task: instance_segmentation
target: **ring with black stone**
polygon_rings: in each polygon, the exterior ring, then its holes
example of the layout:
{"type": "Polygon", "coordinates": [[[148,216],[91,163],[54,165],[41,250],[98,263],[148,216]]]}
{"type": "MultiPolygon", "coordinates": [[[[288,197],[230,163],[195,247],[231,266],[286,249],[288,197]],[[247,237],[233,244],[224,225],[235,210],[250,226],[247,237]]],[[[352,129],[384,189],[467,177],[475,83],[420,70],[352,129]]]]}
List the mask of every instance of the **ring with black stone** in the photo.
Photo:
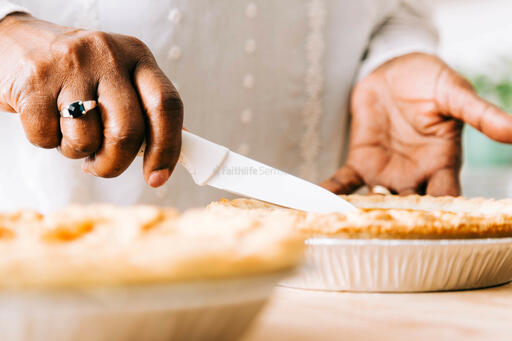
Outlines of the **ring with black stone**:
{"type": "Polygon", "coordinates": [[[68,118],[72,118],[74,119],[84,117],[87,113],[89,111],[97,107],[97,102],[94,100],[89,100],[87,101],[76,101],[70,104],[67,108],[63,109],[60,113],[61,117],[68,118]]]}

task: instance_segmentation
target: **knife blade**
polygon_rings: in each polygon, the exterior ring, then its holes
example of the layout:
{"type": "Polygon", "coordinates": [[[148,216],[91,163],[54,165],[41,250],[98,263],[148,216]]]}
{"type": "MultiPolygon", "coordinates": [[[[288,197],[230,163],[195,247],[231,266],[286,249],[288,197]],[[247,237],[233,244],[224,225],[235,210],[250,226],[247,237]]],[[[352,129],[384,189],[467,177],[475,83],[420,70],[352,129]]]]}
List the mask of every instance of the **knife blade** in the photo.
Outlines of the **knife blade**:
{"type": "Polygon", "coordinates": [[[191,175],[195,183],[201,186],[208,185],[228,192],[278,205],[303,211],[320,213],[339,212],[347,212],[356,209],[353,205],[325,189],[319,186],[229,150],[229,149],[187,131],[182,130],[182,148],[179,162],[184,166],[191,175]]]}

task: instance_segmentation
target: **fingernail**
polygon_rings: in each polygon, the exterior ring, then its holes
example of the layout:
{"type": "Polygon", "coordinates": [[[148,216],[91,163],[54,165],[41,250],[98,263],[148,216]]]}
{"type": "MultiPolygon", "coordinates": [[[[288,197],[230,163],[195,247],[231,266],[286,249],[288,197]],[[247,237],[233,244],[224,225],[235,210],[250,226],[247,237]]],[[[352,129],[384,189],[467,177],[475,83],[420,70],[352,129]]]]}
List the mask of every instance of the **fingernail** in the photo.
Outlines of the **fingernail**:
{"type": "Polygon", "coordinates": [[[154,171],[150,174],[148,182],[151,187],[158,187],[163,185],[168,179],[170,175],[170,173],[168,169],[160,169],[162,170],[158,170],[154,171]]]}

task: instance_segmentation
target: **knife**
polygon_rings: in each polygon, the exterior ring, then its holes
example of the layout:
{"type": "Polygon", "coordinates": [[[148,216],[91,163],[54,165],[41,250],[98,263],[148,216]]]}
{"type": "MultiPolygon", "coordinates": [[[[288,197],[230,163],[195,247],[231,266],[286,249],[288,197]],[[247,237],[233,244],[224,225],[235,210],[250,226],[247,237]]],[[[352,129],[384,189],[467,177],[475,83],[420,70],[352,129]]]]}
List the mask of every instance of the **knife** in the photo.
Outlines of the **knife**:
{"type": "Polygon", "coordinates": [[[182,130],[182,147],[179,161],[191,175],[195,183],[201,186],[208,185],[235,194],[302,211],[320,213],[338,212],[342,213],[357,209],[351,204],[325,189],[319,186],[279,170],[231,151],[225,147],[214,143],[187,131],[182,130]]]}

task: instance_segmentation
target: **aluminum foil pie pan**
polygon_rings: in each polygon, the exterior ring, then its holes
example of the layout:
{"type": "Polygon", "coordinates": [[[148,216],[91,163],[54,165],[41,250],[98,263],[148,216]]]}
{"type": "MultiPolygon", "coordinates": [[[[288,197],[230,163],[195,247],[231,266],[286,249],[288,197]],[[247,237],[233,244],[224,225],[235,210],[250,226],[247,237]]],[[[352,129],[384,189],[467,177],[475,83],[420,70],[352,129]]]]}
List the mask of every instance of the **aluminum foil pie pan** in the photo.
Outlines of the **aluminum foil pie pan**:
{"type": "Polygon", "coordinates": [[[371,239],[367,240],[327,238],[313,238],[306,241],[306,264],[296,276],[281,282],[283,286],[306,289],[333,291],[387,292],[418,292],[475,289],[503,284],[512,280],[512,238],[467,239],[459,240],[397,240],[371,239]]]}
{"type": "Polygon", "coordinates": [[[269,297],[273,288],[288,272],[262,276],[165,285],[125,286],[113,288],[102,288],[0,292],[0,340],[5,341],[108,341],[135,340],[139,341],[182,340],[192,341],[199,340],[237,340],[244,332],[260,311],[269,297]]]}

